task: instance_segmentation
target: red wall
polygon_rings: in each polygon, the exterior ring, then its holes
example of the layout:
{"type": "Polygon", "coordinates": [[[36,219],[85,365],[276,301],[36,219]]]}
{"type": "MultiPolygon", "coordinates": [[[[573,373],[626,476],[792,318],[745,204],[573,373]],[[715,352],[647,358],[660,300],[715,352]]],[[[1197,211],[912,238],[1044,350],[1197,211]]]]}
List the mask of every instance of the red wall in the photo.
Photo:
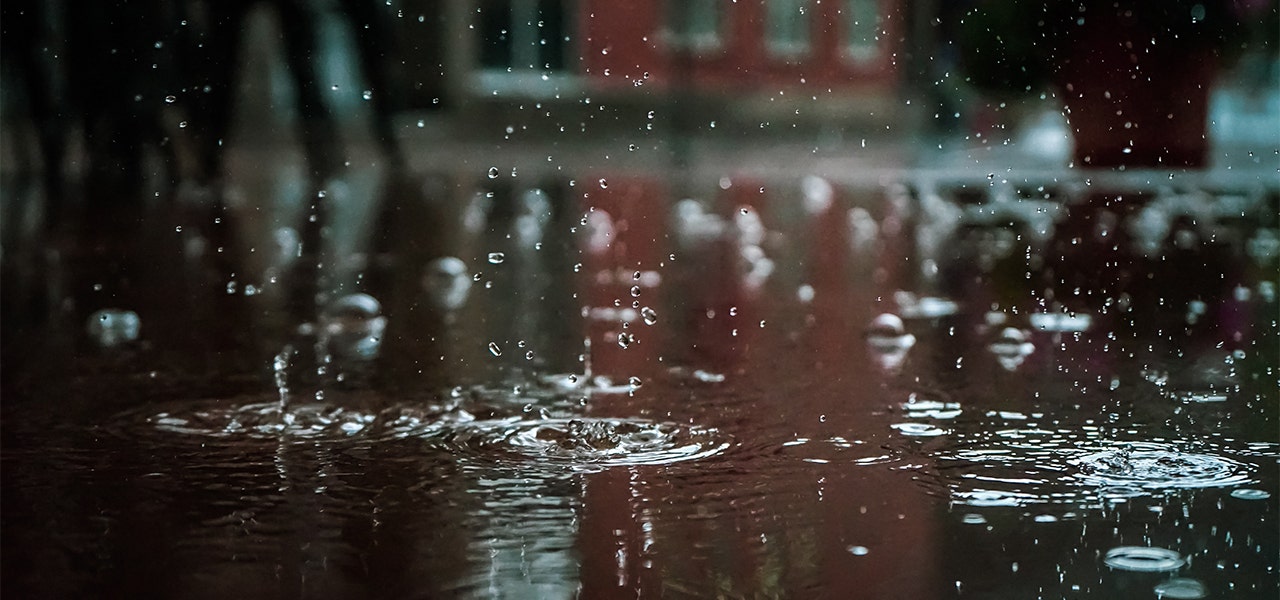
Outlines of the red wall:
{"type": "Polygon", "coordinates": [[[765,40],[765,5],[763,0],[724,1],[721,47],[681,58],[663,39],[663,0],[623,2],[608,0],[582,0],[579,25],[583,73],[599,88],[632,87],[638,78],[646,85],[668,86],[673,80],[687,80],[703,90],[792,87],[831,88],[883,87],[894,85],[897,76],[892,59],[899,48],[904,14],[899,0],[881,0],[883,52],[873,61],[858,64],[844,54],[842,40],[845,15],[837,13],[844,3],[838,0],[811,3],[812,24],[809,50],[805,55],[786,57],[770,55],[765,40]]]}

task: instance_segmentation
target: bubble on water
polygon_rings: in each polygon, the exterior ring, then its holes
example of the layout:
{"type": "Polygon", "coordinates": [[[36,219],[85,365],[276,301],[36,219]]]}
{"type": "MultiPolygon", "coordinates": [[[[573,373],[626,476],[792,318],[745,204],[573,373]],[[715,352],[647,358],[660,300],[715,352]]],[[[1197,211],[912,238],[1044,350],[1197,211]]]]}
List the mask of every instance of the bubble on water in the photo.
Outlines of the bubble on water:
{"type": "Polygon", "coordinates": [[[1251,488],[1240,488],[1232,491],[1230,495],[1234,498],[1245,500],[1263,500],[1271,497],[1271,493],[1264,490],[1251,488]]]}
{"type": "Polygon", "coordinates": [[[1104,564],[1113,569],[1138,572],[1164,572],[1176,570],[1186,563],[1179,553],[1168,549],[1152,547],[1132,546],[1120,546],[1107,551],[1103,560],[1104,564]]]}
{"type": "Polygon", "coordinates": [[[451,256],[434,259],[426,264],[420,284],[432,306],[444,312],[452,312],[464,305],[468,297],[472,282],[468,275],[466,264],[461,259],[451,256]]]}
{"type": "Polygon", "coordinates": [[[646,306],[641,309],[640,313],[643,320],[646,325],[654,325],[657,321],[657,312],[653,309],[646,306]]]}
{"type": "Polygon", "coordinates": [[[498,357],[502,356],[502,350],[496,342],[491,341],[488,345],[488,350],[493,356],[498,357]]]}
{"type": "Polygon", "coordinates": [[[1035,349],[1035,345],[1027,340],[1026,332],[1014,327],[1005,327],[998,336],[987,348],[997,360],[1001,367],[1009,371],[1016,370],[1035,349]]]}
{"type": "Polygon", "coordinates": [[[489,167],[488,174],[488,179],[496,179],[501,171],[495,166],[489,167]]]}
{"type": "Polygon", "coordinates": [[[583,418],[517,419],[486,420],[460,424],[441,437],[442,443],[457,454],[471,460],[514,461],[532,467],[567,467],[581,472],[616,466],[669,464],[705,458],[719,453],[729,447],[729,438],[714,429],[635,419],[583,418]]]}
{"type": "Polygon", "coordinates": [[[369,294],[358,293],[340,297],[326,305],[320,316],[322,332],[329,345],[329,350],[339,357],[360,360],[367,360],[376,357],[379,351],[387,321],[381,314],[381,304],[369,294]]]}
{"type": "Polygon", "coordinates": [[[139,338],[141,321],[137,313],[133,311],[114,308],[106,308],[97,311],[90,315],[86,322],[86,331],[89,337],[99,346],[104,348],[113,347],[135,341],[139,338]]]}
{"type": "Polygon", "coordinates": [[[505,254],[502,252],[491,252],[487,254],[487,259],[490,264],[502,264],[505,260],[505,254]]]}
{"type": "Polygon", "coordinates": [[[1208,597],[1208,589],[1203,583],[1196,579],[1184,578],[1173,578],[1156,585],[1153,590],[1158,599],[1181,600],[1196,600],[1208,597]]]}

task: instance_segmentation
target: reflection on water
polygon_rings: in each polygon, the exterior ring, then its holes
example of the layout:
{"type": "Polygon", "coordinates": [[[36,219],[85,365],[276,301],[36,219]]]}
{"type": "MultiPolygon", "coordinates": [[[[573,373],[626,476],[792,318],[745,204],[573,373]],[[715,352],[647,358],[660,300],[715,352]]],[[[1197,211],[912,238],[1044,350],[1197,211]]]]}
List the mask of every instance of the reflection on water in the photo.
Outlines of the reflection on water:
{"type": "MultiPolygon", "coordinates": [[[[680,185],[636,172],[524,183],[486,166],[388,194],[400,211],[440,215],[431,232],[389,216],[386,236],[325,280],[324,302],[296,303],[288,273],[247,259],[231,273],[183,253],[181,238],[145,237],[119,247],[151,257],[177,247],[178,257],[135,272],[118,303],[93,284],[115,285],[94,258],[70,257],[50,276],[58,307],[6,314],[4,390],[5,591],[22,596],[296,597],[751,597],[867,595],[871,597],[1267,597],[1276,585],[1277,394],[1274,254],[1249,254],[1247,244],[1275,215],[1225,223],[1186,254],[1174,227],[1106,255],[1124,273],[1113,274],[1072,249],[1135,226],[1150,234],[1163,211],[1099,217],[1092,197],[1059,192],[1059,209],[1034,221],[1041,237],[1003,231],[1020,209],[1002,205],[998,214],[937,205],[956,199],[908,185],[862,185],[817,177],[755,181],[735,176],[680,185]],[[1220,274],[1187,284],[1170,264],[1220,274]]],[[[274,227],[233,241],[244,248],[274,248],[274,227]]],[[[3,291],[32,301],[39,298],[30,281],[3,291]]]]}

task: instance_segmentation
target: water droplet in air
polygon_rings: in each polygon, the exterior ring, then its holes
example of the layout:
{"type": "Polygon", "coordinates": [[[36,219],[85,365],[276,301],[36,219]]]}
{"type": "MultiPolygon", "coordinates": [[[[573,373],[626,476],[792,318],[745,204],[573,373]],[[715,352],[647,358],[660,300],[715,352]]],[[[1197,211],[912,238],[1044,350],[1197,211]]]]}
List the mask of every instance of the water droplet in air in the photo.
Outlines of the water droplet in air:
{"type": "Polygon", "coordinates": [[[641,293],[641,288],[637,285],[631,287],[630,291],[631,297],[639,297],[641,293]]]}
{"type": "Polygon", "coordinates": [[[125,310],[108,308],[97,311],[90,316],[86,324],[87,333],[100,347],[111,347],[134,341],[138,338],[140,329],[140,320],[136,312],[125,310]]]}
{"type": "Polygon", "coordinates": [[[502,252],[490,252],[488,255],[488,262],[492,264],[501,264],[505,259],[505,254],[502,252]]]}
{"type": "Polygon", "coordinates": [[[502,351],[498,345],[494,342],[490,342],[488,345],[488,349],[491,354],[496,357],[500,357],[502,355],[502,351]]]}
{"type": "Polygon", "coordinates": [[[643,321],[648,325],[654,325],[657,321],[657,313],[654,309],[646,306],[640,310],[643,321]]]}
{"type": "Polygon", "coordinates": [[[488,179],[496,179],[499,174],[499,169],[495,166],[489,168],[488,173],[488,179]]]}
{"type": "Polygon", "coordinates": [[[618,342],[619,346],[625,349],[627,348],[636,341],[634,335],[625,331],[618,334],[618,342]]]}
{"type": "Polygon", "coordinates": [[[604,178],[600,178],[599,180],[599,184],[602,189],[607,188],[608,186],[607,180],[604,178]]]}
{"type": "Polygon", "coordinates": [[[448,312],[456,310],[464,304],[468,296],[472,281],[467,276],[467,266],[462,260],[455,257],[442,257],[430,261],[425,267],[421,282],[423,288],[431,301],[438,309],[448,312]]]}
{"type": "Polygon", "coordinates": [[[869,549],[864,546],[849,546],[848,551],[852,554],[856,556],[864,556],[869,553],[869,549]]]}
{"type": "Polygon", "coordinates": [[[638,388],[642,386],[642,382],[640,378],[635,376],[629,377],[629,384],[632,389],[638,388]]]}

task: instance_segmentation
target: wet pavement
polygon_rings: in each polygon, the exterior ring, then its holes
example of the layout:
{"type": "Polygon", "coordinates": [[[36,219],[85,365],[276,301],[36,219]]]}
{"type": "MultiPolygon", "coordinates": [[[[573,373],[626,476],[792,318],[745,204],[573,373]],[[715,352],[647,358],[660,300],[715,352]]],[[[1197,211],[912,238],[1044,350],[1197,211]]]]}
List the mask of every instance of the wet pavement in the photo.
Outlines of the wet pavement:
{"type": "Polygon", "coordinates": [[[3,592],[14,597],[347,598],[505,597],[1274,598],[1277,586],[1280,377],[1280,246],[1275,173],[1262,170],[1103,173],[1061,169],[927,168],[881,155],[878,168],[722,169],[711,161],[679,171],[599,162],[560,167],[531,150],[514,159],[462,153],[446,165],[415,160],[408,174],[357,161],[346,175],[311,187],[298,175],[299,160],[262,161],[269,151],[244,147],[229,154],[230,199],[222,210],[186,190],[134,209],[136,217],[6,253],[3,292],[3,592]],[[323,214],[323,227],[308,234],[309,214],[323,214]]]}

